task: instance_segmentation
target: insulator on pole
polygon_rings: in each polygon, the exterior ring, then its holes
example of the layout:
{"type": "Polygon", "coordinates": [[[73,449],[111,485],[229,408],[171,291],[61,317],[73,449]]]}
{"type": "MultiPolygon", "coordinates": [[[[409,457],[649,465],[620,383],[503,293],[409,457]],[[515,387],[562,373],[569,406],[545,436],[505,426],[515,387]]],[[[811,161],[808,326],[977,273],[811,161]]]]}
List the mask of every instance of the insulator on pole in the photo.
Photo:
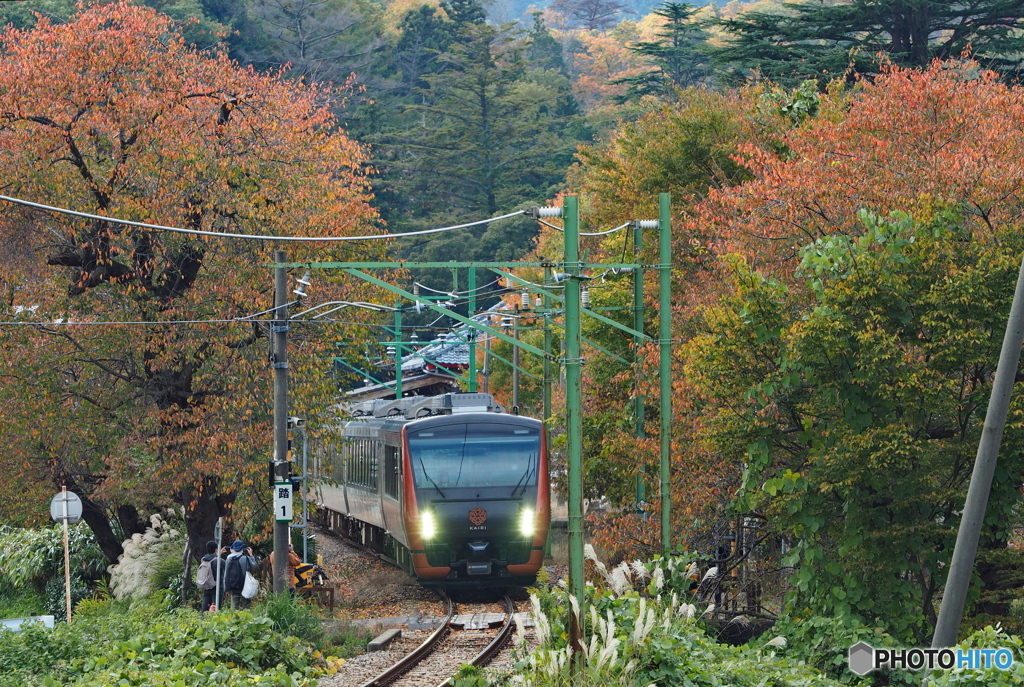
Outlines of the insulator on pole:
{"type": "Polygon", "coordinates": [[[562,207],[532,207],[530,213],[533,217],[538,219],[543,218],[558,218],[562,217],[562,207]]]}
{"type": "Polygon", "coordinates": [[[529,291],[523,290],[521,294],[522,309],[530,309],[530,296],[529,291]]]}
{"type": "Polygon", "coordinates": [[[634,220],[635,224],[641,229],[657,229],[659,226],[659,220],[634,220]]]}
{"type": "Polygon", "coordinates": [[[586,286],[581,291],[581,303],[583,308],[589,308],[590,304],[590,299],[589,290],[586,286]]]}

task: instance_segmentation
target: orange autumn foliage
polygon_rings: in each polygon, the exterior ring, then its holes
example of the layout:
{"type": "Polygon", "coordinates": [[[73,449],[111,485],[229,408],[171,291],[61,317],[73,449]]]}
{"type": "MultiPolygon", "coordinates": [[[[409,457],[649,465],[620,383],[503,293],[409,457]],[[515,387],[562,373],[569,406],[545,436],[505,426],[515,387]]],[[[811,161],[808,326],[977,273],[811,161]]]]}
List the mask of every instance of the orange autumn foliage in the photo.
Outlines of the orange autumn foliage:
{"type": "MultiPolygon", "coordinates": [[[[4,205],[0,209],[0,255],[5,321],[33,321],[37,326],[2,327],[0,336],[8,355],[0,365],[6,398],[0,433],[5,446],[4,468],[18,480],[4,483],[3,518],[28,523],[45,516],[44,496],[65,481],[98,507],[86,516],[110,556],[119,547],[103,540],[106,513],[126,508],[143,514],[167,505],[182,505],[194,551],[206,541],[217,515],[237,515],[236,528],[258,534],[263,528],[265,462],[271,453],[270,406],[272,375],[267,365],[268,338],[265,324],[236,320],[271,306],[273,243],[161,232],[4,205]],[[136,321],[144,325],[89,324],[136,321]]],[[[87,8],[69,24],[55,25],[43,19],[30,31],[7,30],[0,38],[0,168],[6,195],[95,214],[205,231],[266,235],[340,236],[376,232],[366,173],[366,151],[340,131],[328,107],[341,93],[239,68],[223,54],[196,53],[173,30],[169,20],[150,9],[119,3],[87,8]]],[[[322,354],[332,337],[295,327],[292,368],[298,409],[319,407],[329,393],[322,354]]],[[[346,259],[353,249],[336,244],[289,244],[290,260],[346,259]]],[[[318,275],[317,297],[368,298],[353,287],[318,275]]],[[[359,256],[380,256],[381,246],[359,247],[359,256]]]]}
{"type": "Polygon", "coordinates": [[[1019,140],[1024,121],[1024,90],[1001,83],[996,75],[970,62],[937,62],[925,71],[889,68],[873,83],[860,83],[852,94],[839,93],[826,97],[825,114],[782,136],[785,154],[752,145],[743,147],[741,160],[756,178],[738,187],[713,193],[687,228],[707,235],[719,252],[738,251],[759,262],[790,258],[795,246],[829,233],[859,231],[855,212],[862,207],[884,214],[896,209],[926,216],[941,205],[959,209],[982,237],[1018,219],[1024,199],[1024,168],[1019,153],[1019,140]]]}

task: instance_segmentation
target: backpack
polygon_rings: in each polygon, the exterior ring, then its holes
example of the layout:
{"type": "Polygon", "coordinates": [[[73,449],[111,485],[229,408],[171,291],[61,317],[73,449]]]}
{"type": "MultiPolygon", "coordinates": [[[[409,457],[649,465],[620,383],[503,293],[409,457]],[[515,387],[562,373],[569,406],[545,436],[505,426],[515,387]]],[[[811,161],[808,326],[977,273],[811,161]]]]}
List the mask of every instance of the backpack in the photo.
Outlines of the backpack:
{"type": "Polygon", "coordinates": [[[225,576],[225,589],[232,591],[241,591],[245,582],[245,571],[241,563],[242,555],[232,555],[228,557],[225,576]]]}
{"type": "Polygon", "coordinates": [[[214,572],[212,568],[212,563],[213,559],[207,560],[204,558],[201,562],[197,572],[196,583],[197,587],[204,590],[208,590],[213,589],[216,585],[216,580],[214,572]]]}

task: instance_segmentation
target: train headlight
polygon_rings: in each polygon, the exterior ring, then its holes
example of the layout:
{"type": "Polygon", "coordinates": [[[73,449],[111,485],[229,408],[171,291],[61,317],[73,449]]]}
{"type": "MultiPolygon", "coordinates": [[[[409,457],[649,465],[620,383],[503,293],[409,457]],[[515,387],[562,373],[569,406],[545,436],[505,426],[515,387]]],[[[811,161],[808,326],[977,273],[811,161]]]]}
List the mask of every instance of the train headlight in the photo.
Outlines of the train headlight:
{"type": "Polygon", "coordinates": [[[535,515],[533,509],[529,508],[523,508],[520,512],[519,529],[521,534],[525,537],[529,537],[534,534],[535,526],[535,515]]]}
{"type": "Polygon", "coordinates": [[[423,511],[421,514],[421,534],[424,540],[430,540],[435,536],[436,532],[435,520],[432,512],[428,511],[423,511]]]}

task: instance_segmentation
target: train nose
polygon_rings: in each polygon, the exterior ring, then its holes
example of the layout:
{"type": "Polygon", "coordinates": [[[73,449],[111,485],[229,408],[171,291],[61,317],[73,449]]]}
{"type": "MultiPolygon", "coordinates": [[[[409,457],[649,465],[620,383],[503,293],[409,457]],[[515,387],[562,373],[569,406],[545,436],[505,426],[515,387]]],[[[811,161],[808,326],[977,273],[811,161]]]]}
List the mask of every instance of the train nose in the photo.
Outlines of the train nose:
{"type": "Polygon", "coordinates": [[[467,575],[490,575],[492,571],[491,553],[487,550],[490,548],[490,542],[484,541],[471,541],[466,543],[469,551],[467,563],[467,575]]]}

